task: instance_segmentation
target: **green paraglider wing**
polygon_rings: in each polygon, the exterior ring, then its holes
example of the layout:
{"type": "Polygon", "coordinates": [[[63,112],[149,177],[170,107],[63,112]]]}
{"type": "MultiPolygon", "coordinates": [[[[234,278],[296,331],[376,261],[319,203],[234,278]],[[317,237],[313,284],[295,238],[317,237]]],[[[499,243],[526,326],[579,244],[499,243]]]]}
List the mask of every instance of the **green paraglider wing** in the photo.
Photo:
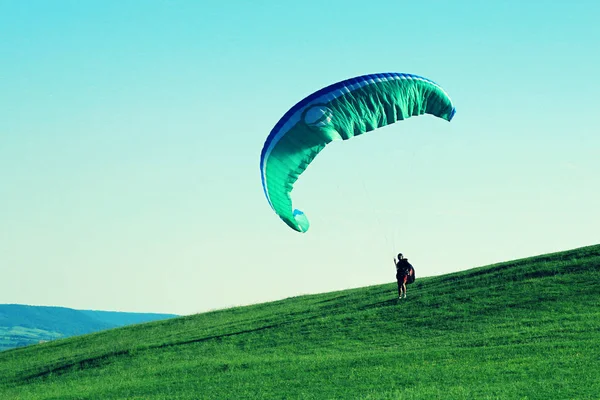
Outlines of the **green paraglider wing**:
{"type": "Polygon", "coordinates": [[[297,179],[322,149],[333,140],[344,140],[413,116],[428,114],[450,121],[456,112],[450,98],[442,88],[431,80],[416,75],[397,73],[384,73],[361,76],[333,84],[310,95],[291,108],[277,123],[265,141],[261,154],[260,166],[262,183],[265,195],[271,207],[287,225],[299,232],[306,232],[310,224],[303,212],[292,207],[290,194],[297,179]]]}

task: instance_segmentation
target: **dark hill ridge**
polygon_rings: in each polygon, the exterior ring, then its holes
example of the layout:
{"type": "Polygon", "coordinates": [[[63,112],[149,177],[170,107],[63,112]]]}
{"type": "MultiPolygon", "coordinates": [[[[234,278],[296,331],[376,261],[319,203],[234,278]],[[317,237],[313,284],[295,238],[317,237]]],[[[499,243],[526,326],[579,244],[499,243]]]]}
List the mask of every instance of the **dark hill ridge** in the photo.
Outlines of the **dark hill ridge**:
{"type": "Polygon", "coordinates": [[[156,399],[241,398],[350,398],[379,399],[404,398],[491,399],[520,398],[537,399],[560,398],[595,399],[599,393],[600,331],[600,246],[589,247],[501,263],[436,277],[422,278],[409,287],[408,300],[397,301],[395,283],[314,295],[301,296],[268,303],[239,307],[110,330],[8,351],[0,353],[0,398],[96,398],[109,399],[132,398],[156,399]]]}
{"type": "Polygon", "coordinates": [[[66,336],[72,336],[115,327],[115,325],[105,322],[74,309],[62,307],[21,305],[17,304],[5,304],[0,306],[0,326],[5,327],[12,327],[19,326],[27,328],[46,330],[47,331],[60,332],[66,336]]]}
{"type": "Polygon", "coordinates": [[[56,339],[80,335],[118,327],[139,323],[175,317],[176,315],[170,314],[128,313],[101,311],[79,310],[63,307],[22,305],[16,304],[0,304],[0,350],[23,346],[56,339]]]}
{"type": "Polygon", "coordinates": [[[177,317],[178,315],[174,314],[152,313],[117,312],[113,311],[85,310],[78,310],[88,316],[100,321],[110,324],[116,327],[142,323],[177,317]]]}

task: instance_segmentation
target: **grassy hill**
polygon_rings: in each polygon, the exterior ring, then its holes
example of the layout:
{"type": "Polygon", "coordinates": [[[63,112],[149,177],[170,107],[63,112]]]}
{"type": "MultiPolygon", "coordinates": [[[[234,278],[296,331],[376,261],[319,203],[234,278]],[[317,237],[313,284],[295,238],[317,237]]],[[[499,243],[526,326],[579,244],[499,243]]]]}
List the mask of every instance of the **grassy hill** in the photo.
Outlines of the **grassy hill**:
{"type": "Polygon", "coordinates": [[[437,277],[421,278],[409,287],[407,300],[397,301],[395,283],[300,297],[132,326],[0,352],[0,399],[243,399],[247,398],[334,399],[598,399],[600,394],[600,246],[589,247],[502,263],[437,277]]]}
{"type": "Polygon", "coordinates": [[[78,310],[62,307],[36,306],[13,304],[0,304],[0,351],[8,349],[30,345],[36,343],[85,334],[137,323],[174,317],[176,315],[166,314],[138,313],[131,313],[100,311],[78,310]]]}

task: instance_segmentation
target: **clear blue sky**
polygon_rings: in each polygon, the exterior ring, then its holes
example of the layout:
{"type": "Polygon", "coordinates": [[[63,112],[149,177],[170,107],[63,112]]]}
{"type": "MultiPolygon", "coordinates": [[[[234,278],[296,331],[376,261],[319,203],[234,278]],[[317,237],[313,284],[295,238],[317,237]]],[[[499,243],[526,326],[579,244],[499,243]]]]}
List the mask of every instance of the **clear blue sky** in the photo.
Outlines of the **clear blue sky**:
{"type": "Polygon", "coordinates": [[[394,281],[393,256],[400,250],[413,262],[419,276],[437,275],[515,258],[600,243],[600,123],[597,118],[600,101],[600,3],[596,1],[382,1],[58,1],[0,0],[0,302],[64,306],[72,308],[189,314],[214,309],[394,281]],[[259,156],[266,136],[285,111],[308,94],[331,83],[362,74],[390,71],[420,74],[442,84],[457,106],[457,113],[451,124],[429,116],[414,118],[326,148],[300,178],[291,194],[295,204],[306,212],[312,226],[305,235],[289,229],[271,210],[260,187],[259,156]]]}

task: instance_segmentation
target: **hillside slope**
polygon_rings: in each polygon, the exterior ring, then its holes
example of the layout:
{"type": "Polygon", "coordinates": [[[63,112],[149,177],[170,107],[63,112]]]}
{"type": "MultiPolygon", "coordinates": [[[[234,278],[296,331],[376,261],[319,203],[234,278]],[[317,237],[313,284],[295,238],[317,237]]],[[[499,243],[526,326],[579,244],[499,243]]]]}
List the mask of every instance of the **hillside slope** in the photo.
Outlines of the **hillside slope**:
{"type": "Polygon", "coordinates": [[[600,393],[600,268],[600,245],[502,263],[437,277],[419,279],[409,287],[408,300],[397,301],[395,283],[329,293],[296,297],[274,302],[230,309],[138,325],[56,341],[0,353],[0,399],[99,399],[300,398],[304,399],[341,398],[387,399],[392,398],[492,399],[503,398],[549,399],[593,399],[600,393]]]}

